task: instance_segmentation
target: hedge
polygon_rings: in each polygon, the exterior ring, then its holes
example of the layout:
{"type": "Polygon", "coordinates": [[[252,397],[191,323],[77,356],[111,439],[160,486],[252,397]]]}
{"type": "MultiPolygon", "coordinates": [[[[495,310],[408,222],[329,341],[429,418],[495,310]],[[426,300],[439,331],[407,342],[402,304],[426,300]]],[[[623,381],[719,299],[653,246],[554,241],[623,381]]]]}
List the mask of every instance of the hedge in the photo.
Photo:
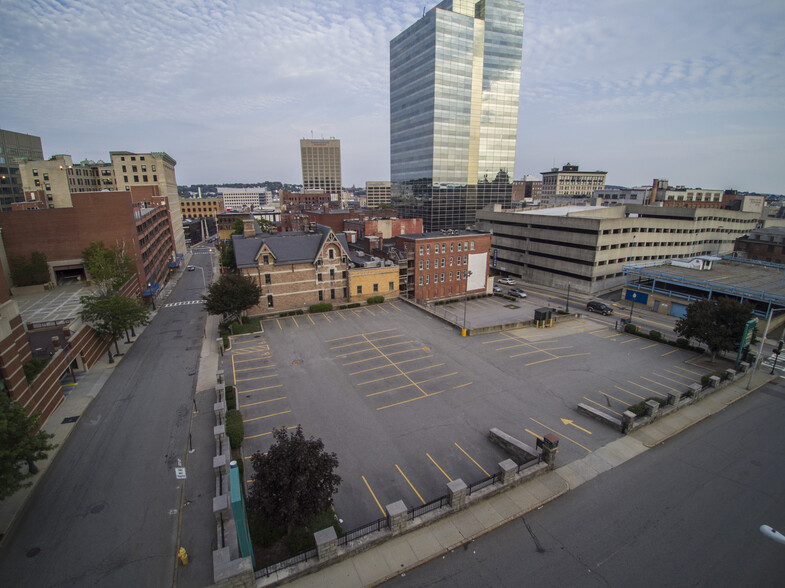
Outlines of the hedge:
{"type": "Polygon", "coordinates": [[[241,413],[237,410],[229,410],[226,414],[226,420],[225,427],[226,433],[229,438],[231,448],[236,449],[241,446],[244,436],[244,427],[241,413]]]}
{"type": "Polygon", "coordinates": [[[333,307],[331,303],[317,303],[309,307],[309,313],[319,313],[331,311],[333,307]]]}
{"type": "Polygon", "coordinates": [[[379,304],[384,302],[385,298],[382,296],[372,296],[374,297],[370,297],[366,300],[367,304],[379,304]]]}
{"type": "Polygon", "coordinates": [[[230,385],[225,387],[225,392],[226,410],[236,410],[236,399],[233,386],[230,385]]]}
{"type": "Polygon", "coordinates": [[[666,400],[658,397],[649,397],[636,404],[630,406],[626,409],[632,412],[637,416],[641,416],[645,414],[646,406],[645,406],[647,401],[652,400],[656,401],[662,406],[666,404],[666,400]]]}

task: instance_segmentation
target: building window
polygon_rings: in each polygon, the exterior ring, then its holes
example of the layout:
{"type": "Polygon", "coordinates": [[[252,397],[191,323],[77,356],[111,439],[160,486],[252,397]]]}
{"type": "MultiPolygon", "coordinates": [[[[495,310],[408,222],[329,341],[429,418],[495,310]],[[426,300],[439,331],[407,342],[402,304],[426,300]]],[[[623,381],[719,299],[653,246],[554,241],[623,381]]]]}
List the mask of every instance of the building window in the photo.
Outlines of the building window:
{"type": "Polygon", "coordinates": [[[362,285],[358,285],[357,288],[357,295],[362,294],[362,285]]]}
{"type": "Polygon", "coordinates": [[[334,280],[335,278],[335,270],[331,268],[330,271],[330,280],[334,280]]]}
{"type": "Polygon", "coordinates": [[[33,176],[36,177],[38,176],[38,171],[37,169],[33,169],[32,172],[33,176]]]}
{"type": "Polygon", "coordinates": [[[450,257],[450,259],[449,263],[450,267],[453,267],[454,258],[452,257],[450,257]]]}
{"type": "Polygon", "coordinates": [[[133,181],[135,182],[139,182],[139,177],[138,175],[134,175],[133,177],[133,181]]]}
{"type": "Polygon", "coordinates": [[[441,247],[441,251],[442,253],[446,253],[446,243],[442,243],[441,247]]]}
{"type": "Polygon", "coordinates": [[[323,292],[324,291],[320,290],[318,292],[318,299],[320,302],[323,301],[323,292]]]}
{"type": "Polygon", "coordinates": [[[137,172],[138,170],[136,165],[133,165],[132,168],[132,172],[137,172]]]}
{"type": "Polygon", "coordinates": [[[428,273],[425,277],[426,283],[426,285],[429,285],[430,283],[430,276],[428,273]]]}
{"type": "Polygon", "coordinates": [[[322,282],[323,280],[323,278],[321,273],[317,273],[317,276],[318,282],[322,282]]]}
{"type": "Polygon", "coordinates": [[[264,256],[263,254],[263,264],[265,264],[265,265],[269,263],[269,257],[266,253],[264,256]]]}
{"type": "Polygon", "coordinates": [[[421,270],[422,271],[424,266],[424,262],[421,258],[419,261],[419,270],[421,270]]]}
{"type": "Polygon", "coordinates": [[[43,176],[43,180],[45,181],[49,181],[49,175],[48,173],[44,173],[43,176]]]}
{"type": "Polygon", "coordinates": [[[267,302],[268,308],[273,308],[273,296],[272,294],[268,294],[267,297],[267,302]]]}
{"type": "Polygon", "coordinates": [[[35,186],[40,186],[41,184],[41,183],[39,179],[35,179],[34,184],[35,182],[35,186]]]}
{"type": "Polygon", "coordinates": [[[471,241],[471,245],[470,250],[474,251],[475,249],[475,241],[471,241]]]}
{"type": "Polygon", "coordinates": [[[335,299],[335,289],[331,289],[330,294],[331,299],[335,299]]]}
{"type": "Polygon", "coordinates": [[[423,276],[421,276],[423,275],[419,276],[419,286],[423,286],[423,276]]]}
{"type": "Polygon", "coordinates": [[[157,175],[153,175],[153,181],[156,182],[157,182],[157,175]]]}
{"type": "Polygon", "coordinates": [[[462,258],[461,256],[457,256],[457,261],[456,265],[460,266],[462,262],[462,258]]]}
{"type": "Polygon", "coordinates": [[[343,297],[346,298],[347,298],[347,289],[345,286],[343,289],[343,297]]]}
{"type": "Polygon", "coordinates": [[[446,260],[443,256],[441,259],[441,267],[446,267],[446,260]]]}
{"type": "Polygon", "coordinates": [[[465,255],[464,258],[464,265],[467,265],[468,263],[468,255],[465,255]]]}
{"type": "Polygon", "coordinates": [[[122,165],[122,172],[127,172],[127,168],[126,165],[122,165]]]}
{"type": "Polygon", "coordinates": [[[425,246],[421,245],[419,247],[419,255],[423,255],[424,253],[424,247],[425,246]]]}
{"type": "Polygon", "coordinates": [[[389,291],[393,291],[394,289],[394,282],[390,281],[388,284],[388,289],[389,291]]]}
{"type": "Polygon", "coordinates": [[[460,252],[462,251],[462,246],[461,242],[458,242],[457,247],[457,251],[460,252]]]}
{"type": "Polygon", "coordinates": [[[445,281],[445,273],[442,272],[440,275],[441,282],[444,283],[445,281]]]}
{"type": "Polygon", "coordinates": [[[146,165],[142,165],[141,168],[141,170],[143,173],[147,171],[147,167],[146,165]]]}
{"type": "Polygon", "coordinates": [[[265,284],[271,284],[271,274],[267,273],[266,275],[265,273],[265,284]]]}
{"type": "Polygon", "coordinates": [[[148,181],[148,177],[147,175],[143,175],[142,178],[143,178],[143,182],[147,182],[148,181]]]}
{"type": "Polygon", "coordinates": [[[335,258],[334,250],[332,248],[328,250],[328,258],[331,259],[331,260],[335,258]]]}
{"type": "Polygon", "coordinates": [[[453,280],[453,272],[449,272],[449,281],[452,282],[453,280]]]}
{"type": "Polygon", "coordinates": [[[156,167],[155,165],[151,165],[151,171],[155,172],[156,171],[156,167]]]}
{"type": "Polygon", "coordinates": [[[426,269],[430,269],[430,260],[426,260],[426,269]]]}
{"type": "Polygon", "coordinates": [[[131,161],[135,161],[136,159],[136,157],[134,156],[132,156],[130,157],[131,161]]]}
{"type": "Polygon", "coordinates": [[[454,242],[451,242],[450,245],[450,251],[451,253],[454,252],[454,242]]]}
{"type": "Polygon", "coordinates": [[[343,270],[342,274],[342,278],[345,279],[347,278],[347,271],[345,270],[343,270]]]}
{"type": "Polygon", "coordinates": [[[429,255],[430,255],[430,244],[426,245],[426,254],[429,255]]]}
{"type": "Polygon", "coordinates": [[[378,292],[378,283],[374,283],[373,286],[373,292],[378,292]]]}

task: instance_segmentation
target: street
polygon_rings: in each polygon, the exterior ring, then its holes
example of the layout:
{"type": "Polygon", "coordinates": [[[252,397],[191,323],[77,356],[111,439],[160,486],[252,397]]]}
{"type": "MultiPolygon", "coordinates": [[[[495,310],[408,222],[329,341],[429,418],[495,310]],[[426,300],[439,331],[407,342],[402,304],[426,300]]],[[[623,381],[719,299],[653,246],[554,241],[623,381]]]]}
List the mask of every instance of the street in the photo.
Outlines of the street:
{"type": "Polygon", "coordinates": [[[785,438],[780,432],[785,413],[785,388],[779,379],[671,440],[598,477],[553,502],[465,546],[386,583],[390,586],[470,587],[537,586],[782,586],[785,576],[785,547],[764,536],[758,528],[765,523],[781,531],[785,526],[785,438]]]}
{"type": "MultiPolygon", "coordinates": [[[[19,522],[0,551],[0,574],[3,586],[161,586],[173,584],[179,528],[188,524],[187,515],[181,515],[182,490],[186,481],[175,478],[175,467],[186,465],[194,392],[206,314],[202,303],[197,303],[203,291],[201,272],[185,273],[168,299],[132,346],[123,346],[126,353],[79,422],[45,476],[34,491],[19,522]]],[[[208,255],[194,262],[209,267],[208,255]]],[[[213,533],[209,525],[203,533],[213,533]]]]}

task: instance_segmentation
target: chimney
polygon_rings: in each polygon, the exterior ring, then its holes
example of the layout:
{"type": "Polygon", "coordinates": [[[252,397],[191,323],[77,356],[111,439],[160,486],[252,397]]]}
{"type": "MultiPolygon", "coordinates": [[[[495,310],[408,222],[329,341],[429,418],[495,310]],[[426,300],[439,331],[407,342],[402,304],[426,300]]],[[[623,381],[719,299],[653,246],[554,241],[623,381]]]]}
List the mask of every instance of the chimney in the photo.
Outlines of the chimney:
{"type": "Polygon", "coordinates": [[[255,236],[254,221],[251,219],[243,219],[243,237],[251,237],[255,236]]]}

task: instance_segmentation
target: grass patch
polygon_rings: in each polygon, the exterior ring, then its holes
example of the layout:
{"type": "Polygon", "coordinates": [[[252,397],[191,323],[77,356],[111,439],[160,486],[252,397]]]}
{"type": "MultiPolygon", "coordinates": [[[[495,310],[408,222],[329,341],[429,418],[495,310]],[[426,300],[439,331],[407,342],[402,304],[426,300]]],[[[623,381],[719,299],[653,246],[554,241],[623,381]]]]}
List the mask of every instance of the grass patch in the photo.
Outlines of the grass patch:
{"type": "Polygon", "coordinates": [[[244,425],[242,420],[242,416],[239,410],[233,409],[235,410],[227,410],[226,417],[225,430],[230,442],[230,447],[233,449],[238,448],[241,446],[244,436],[244,425]]]}
{"type": "Polygon", "coordinates": [[[225,387],[225,395],[226,409],[227,411],[236,409],[236,397],[234,391],[234,387],[230,385],[225,387]]]}
{"type": "Polygon", "coordinates": [[[28,383],[31,383],[43,370],[49,360],[48,358],[34,358],[23,365],[23,369],[25,377],[28,383]]]}

